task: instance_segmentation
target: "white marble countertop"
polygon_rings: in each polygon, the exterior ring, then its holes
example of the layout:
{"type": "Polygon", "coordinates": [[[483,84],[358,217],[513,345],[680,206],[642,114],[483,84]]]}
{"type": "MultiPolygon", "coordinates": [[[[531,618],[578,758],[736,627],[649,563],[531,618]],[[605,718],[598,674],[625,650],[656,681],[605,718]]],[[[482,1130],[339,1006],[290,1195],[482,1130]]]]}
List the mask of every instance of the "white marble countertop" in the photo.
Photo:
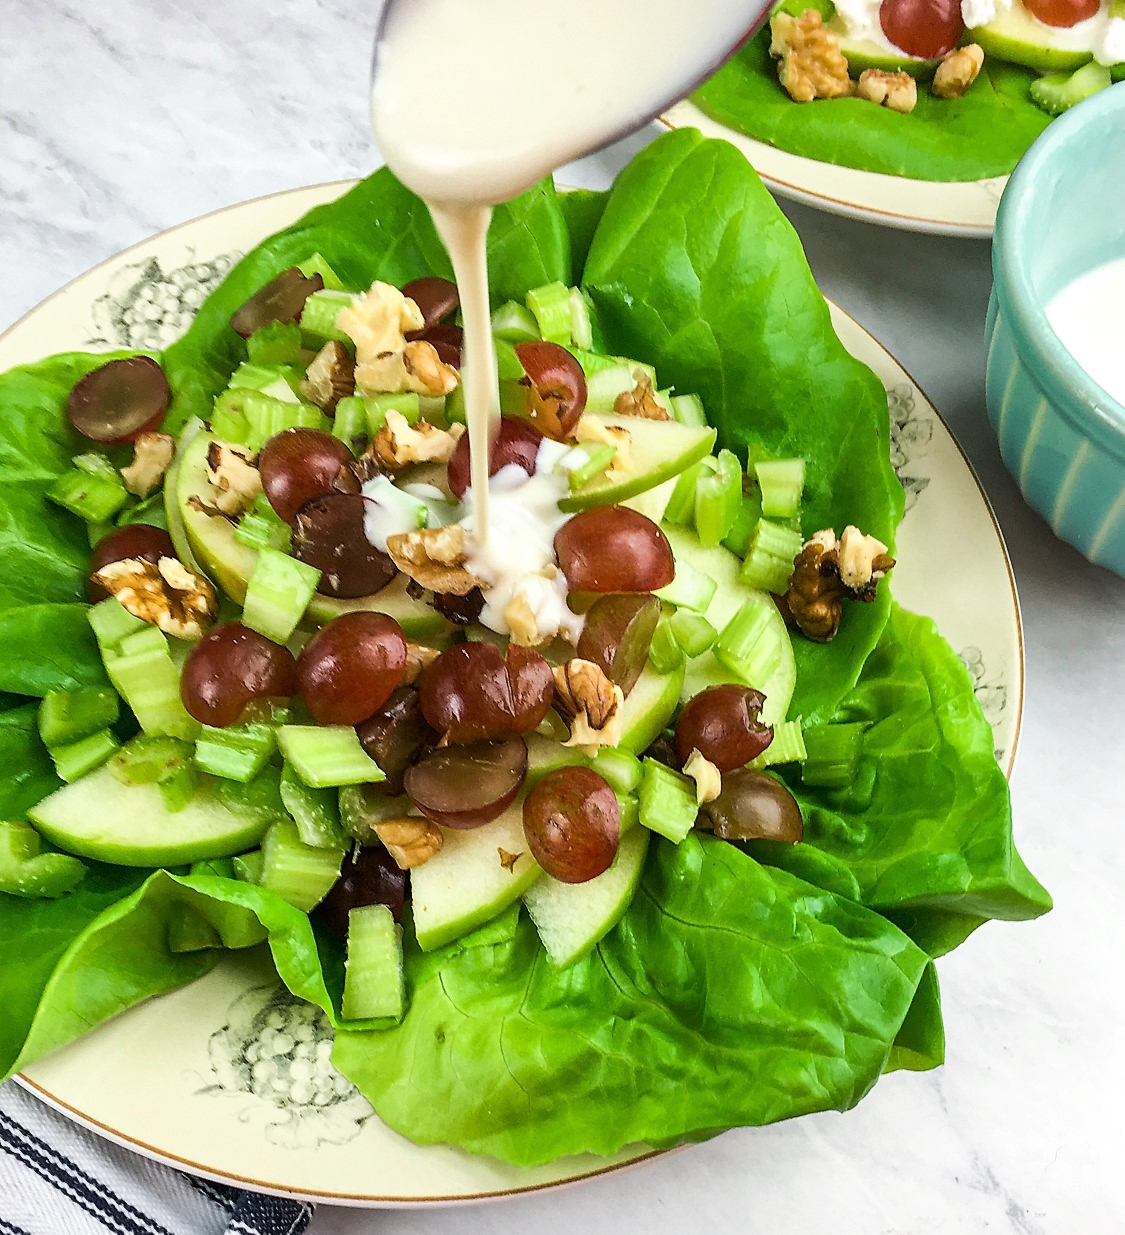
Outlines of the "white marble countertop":
{"type": "MultiPolygon", "coordinates": [[[[1027,657],[1027,693],[1020,755],[1012,785],[1018,842],[1028,863],[1055,895],[1055,911],[1034,924],[989,924],[940,966],[948,1040],[947,1064],[933,1073],[887,1076],[857,1110],[724,1135],[705,1145],[578,1187],[487,1206],[374,1213],[320,1207],[310,1229],[316,1235],[386,1232],[646,1232],[661,1235],[700,1230],[850,1235],[1005,1232],[1015,1235],[1093,1235],[1125,1229],[1118,1159],[1125,1140],[1125,991],[1118,977],[1125,945],[1125,861],[1121,844],[1125,761],[1125,582],[1084,562],[1026,508],[1000,460],[984,408],[982,336],[990,278],[988,244],[887,231],[793,206],[787,208],[823,290],[868,327],[912,373],[954,430],[991,497],[1009,546],[1023,604],[1027,657]]],[[[217,207],[288,187],[364,174],[377,162],[366,117],[369,18],[364,6],[341,0],[272,0],[270,5],[132,0],[100,7],[67,0],[4,0],[0,67],[0,329],[93,263],[154,232],[217,207]]],[[[602,186],[628,154],[618,148],[564,173],[569,182],[602,186]]]]}

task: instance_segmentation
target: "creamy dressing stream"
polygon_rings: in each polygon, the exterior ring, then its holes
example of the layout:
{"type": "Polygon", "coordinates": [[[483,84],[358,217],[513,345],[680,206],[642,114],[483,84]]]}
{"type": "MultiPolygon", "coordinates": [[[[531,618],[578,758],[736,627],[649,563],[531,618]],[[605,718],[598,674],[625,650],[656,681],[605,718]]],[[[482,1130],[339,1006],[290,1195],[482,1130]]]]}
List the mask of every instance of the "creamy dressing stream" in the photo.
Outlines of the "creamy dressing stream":
{"type": "Polygon", "coordinates": [[[373,73],[372,114],[374,133],[389,167],[404,184],[425,200],[451,258],[459,290],[465,335],[463,376],[475,506],[475,537],[482,546],[488,541],[488,458],[499,420],[499,399],[489,313],[485,240],[492,207],[519,195],[558,167],[634,130],[684,93],[728,56],[765,12],[763,0],[455,0],[391,0],[377,46],[373,73]]]}
{"type": "Polygon", "coordinates": [[[1122,357],[1122,341],[1125,337],[1125,256],[1094,268],[1065,286],[1045,307],[1048,321],[1065,347],[1091,378],[1119,403],[1125,405],[1125,361],[1122,357]]]}

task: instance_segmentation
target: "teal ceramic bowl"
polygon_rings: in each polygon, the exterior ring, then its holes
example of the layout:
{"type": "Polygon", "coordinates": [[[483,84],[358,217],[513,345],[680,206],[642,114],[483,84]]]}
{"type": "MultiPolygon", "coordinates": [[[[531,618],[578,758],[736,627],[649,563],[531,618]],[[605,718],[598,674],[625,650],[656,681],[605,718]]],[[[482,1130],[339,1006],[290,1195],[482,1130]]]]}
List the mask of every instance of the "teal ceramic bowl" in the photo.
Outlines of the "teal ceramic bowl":
{"type": "Polygon", "coordinates": [[[1045,518],[1055,533],[1093,561],[1125,576],[1125,408],[1095,383],[1066,350],[1048,323],[1044,307],[1066,284],[1095,267],[1125,255],[1125,82],[1097,94],[1056,120],[1035,143],[1010,178],[999,207],[992,250],[994,284],[987,322],[987,406],[1005,462],[1029,504],[1045,518]]]}

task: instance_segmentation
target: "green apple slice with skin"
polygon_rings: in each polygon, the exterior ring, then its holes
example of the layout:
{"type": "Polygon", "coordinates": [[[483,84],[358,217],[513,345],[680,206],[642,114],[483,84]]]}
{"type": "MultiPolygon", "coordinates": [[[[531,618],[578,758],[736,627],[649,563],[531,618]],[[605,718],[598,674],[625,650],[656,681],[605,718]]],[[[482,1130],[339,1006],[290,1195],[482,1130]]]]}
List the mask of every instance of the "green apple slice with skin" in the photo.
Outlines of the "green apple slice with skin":
{"type": "Polygon", "coordinates": [[[124,866],[147,867],[177,866],[242,853],[257,845],[266,829],[267,822],[234,813],[216,799],[210,789],[209,778],[203,777],[194,797],[180,812],[168,812],[157,785],[124,785],[104,766],[56,791],[29,811],[29,818],[43,835],[62,850],[88,858],[124,866]]]}
{"type": "Polygon", "coordinates": [[[618,504],[663,484],[709,454],[716,440],[716,430],[708,427],[688,426],[673,420],[659,421],[613,415],[598,415],[597,419],[612,427],[626,429],[630,435],[628,450],[628,475],[611,478],[601,476],[559,502],[560,509],[567,512],[577,512],[591,507],[618,504]]]}
{"type": "Polygon", "coordinates": [[[837,17],[828,24],[828,29],[837,35],[840,51],[846,58],[851,76],[856,77],[865,70],[872,69],[888,72],[905,72],[919,80],[925,80],[933,76],[940,60],[915,57],[903,51],[891,49],[872,40],[851,38],[837,17]]]}
{"type": "Polygon", "coordinates": [[[964,42],[977,42],[987,55],[1029,67],[1044,72],[1074,70],[1093,60],[1093,52],[1052,46],[1052,28],[1034,18],[1019,0],[1015,0],[1009,10],[997,13],[992,21],[966,32],[964,42]]]}
{"type": "MultiPolygon", "coordinates": [[[[214,580],[222,590],[238,604],[244,603],[248,580],[257,561],[258,551],[235,540],[233,525],[227,519],[207,514],[191,501],[196,497],[205,506],[210,502],[206,463],[207,453],[214,436],[200,431],[187,444],[179,461],[175,478],[175,511],[182,524],[187,544],[202,571],[214,580]]],[[[408,638],[437,644],[447,638],[452,628],[430,604],[408,595],[409,579],[399,574],[384,588],[374,595],[345,600],[315,594],[306,613],[306,621],[321,624],[346,613],[363,610],[387,613],[398,621],[408,638]]]]}
{"type": "Polygon", "coordinates": [[[494,821],[470,830],[443,828],[443,848],[429,860],[411,870],[411,903],[416,938],[423,951],[432,951],[487,922],[518,899],[543,872],[530,854],[523,829],[523,793],[494,821]]]}
{"type": "MultiPolygon", "coordinates": [[[[703,547],[694,533],[681,528],[664,525],[663,529],[668,537],[677,561],[685,561],[714,580],[718,586],[704,616],[719,633],[747,600],[766,598],[774,615],[776,634],[782,646],[781,663],[765,682],[751,684],[767,697],[761,715],[763,722],[770,725],[785,719],[796,682],[796,665],[791,642],[783,619],[767,594],[747,587],[739,578],[741,563],[737,556],[722,546],[703,547]]],[[[687,662],[683,693],[685,701],[710,685],[737,683],[741,680],[709,651],[687,662]]]]}
{"type": "Polygon", "coordinates": [[[567,884],[546,875],[532,884],[524,894],[524,901],[551,963],[560,968],[570,965],[592,950],[617,923],[631,902],[642,874],[651,834],[647,828],[636,826],[625,828],[624,823],[616,857],[608,870],[586,883],[567,884]]]}

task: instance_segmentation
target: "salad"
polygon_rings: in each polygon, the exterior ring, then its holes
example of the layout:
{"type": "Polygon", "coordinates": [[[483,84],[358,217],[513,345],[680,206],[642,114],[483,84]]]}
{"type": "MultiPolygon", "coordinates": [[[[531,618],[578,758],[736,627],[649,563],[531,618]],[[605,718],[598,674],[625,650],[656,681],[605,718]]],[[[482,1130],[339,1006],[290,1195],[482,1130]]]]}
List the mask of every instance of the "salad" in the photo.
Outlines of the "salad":
{"type": "Polygon", "coordinates": [[[0,932],[14,961],[3,968],[2,1072],[9,1074],[132,1004],[202,976],[226,949],[267,942],[280,978],[337,1026],[333,1061],[390,1126],[419,1143],[448,1142],[524,1165],[643,1141],[659,1147],[858,1101],[886,1069],[938,1066],[945,1044],[934,961],[990,918],[1031,919],[1051,903],[1013,848],[1008,792],[966,670],[929,621],[898,609],[887,587],[904,495],[889,465],[885,391],[840,345],[791,229],[735,149],[681,130],[641,152],[607,193],[556,194],[548,182],[496,212],[488,246],[506,419],[493,459],[493,562],[464,550],[472,506],[458,421],[457,336],[447,260],[422,206],[384,169],[253,250],[204,304],[188,334],[159,357],[64,354],[0,375],[3,502],[0,932]],[[533,570],[506,571],[545,537],[550,560],[533,570]],[[520,494],[520,518],[503,520],[504,495],[520,494]]]}
{"type": "Polygon", "coordinates": [[[715,120],[791,154],[867,171],[932,181],[963,182],[1007,175],[1054,116],[1125,76],[1125,8],[1116,0],[842,0],[784,0],[774,8],[770,23],[692,97],[715,120]]]}

